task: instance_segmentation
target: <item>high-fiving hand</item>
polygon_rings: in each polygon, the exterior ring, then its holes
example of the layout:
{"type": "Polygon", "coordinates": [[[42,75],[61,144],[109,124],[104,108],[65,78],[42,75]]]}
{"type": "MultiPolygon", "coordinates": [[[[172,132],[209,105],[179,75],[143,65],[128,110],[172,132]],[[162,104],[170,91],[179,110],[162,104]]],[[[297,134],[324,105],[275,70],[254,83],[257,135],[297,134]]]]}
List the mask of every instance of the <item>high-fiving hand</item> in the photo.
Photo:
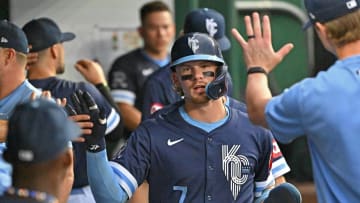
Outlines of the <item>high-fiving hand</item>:
{"type": "Polygon", "coordinates": [[[254,67],[262,67],[268,73],[272,71],[276,65],[280,63],[286,55],[290,52],[293,47],[293,43],[287,43],[277,51],[274,51],[272,44],[271,28],[270,21],[269,17],[266,15],[262,17],[262,23],[260,19],[259,13],[255,12],[252,14],[252,18],[246,15],[244,20],[246,28],[247,40],[245,40],[243,36],[236,29],[232,29],[232,34],[238,42],[242,48],[243,52],[243,57],[246,64],[247,69],[254,67]]]}
{"type": "Polygon", "coordinates": [[[71,99],[73,106],[67,105],[66,108],[69,114],[88,114],[90,117],[90,121],[94,124],[91,130],[91,134],[84,136],[88,151],[93,152],[97,152],[102,151],[105,147],[105,140],[104,138],[107,125],[106,115],[99,108],[91,95],[87,92],[83,92],[79,90],[72,94],[71,99]]]}

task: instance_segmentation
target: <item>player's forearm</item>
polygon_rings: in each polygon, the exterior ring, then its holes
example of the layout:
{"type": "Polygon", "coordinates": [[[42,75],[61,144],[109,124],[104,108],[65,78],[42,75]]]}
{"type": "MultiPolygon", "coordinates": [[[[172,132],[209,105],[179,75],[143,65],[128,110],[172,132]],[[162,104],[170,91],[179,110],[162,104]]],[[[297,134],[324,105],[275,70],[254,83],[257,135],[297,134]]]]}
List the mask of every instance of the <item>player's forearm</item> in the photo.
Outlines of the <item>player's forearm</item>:
{"type": "Polygon", "coordinates": [[[136,129],[140,123],[141,121],[141,112],[133,106],[125,103],[118,103],[120,111],[121,111],[121,115],[125,115],[123,117],[124,125],[128,130],[132,131],[136,129]]]}
{"type": "Polygon", "coordinates": [[[246,98],[247,108],[250,120],[255,124],[260,125],[267,127],[267,124],[265,118],[265,108],[267,103],[272,97],[270,90],[268,86],[268,80],[266,75],[261,73],[258,73],[254,74],[250,74],[248,77],[246,91],[246,98]]]}
{"type": "Polygon", "coordinates": [[[115,175],[107,160],[107,155],[105,150],[95,153],[87,152],[87,169],[88,177],[91,189],[95,198],[96,202],[117,203],[125,203],[129,197],[126,193],[116,181],[115,175]]]}
{"type": "Polygon", "coordinates": [[[7,133],[8,129],[8,121],[6,120],[0,120],[0,142],[5,142],[6,140],[7,133]]]}

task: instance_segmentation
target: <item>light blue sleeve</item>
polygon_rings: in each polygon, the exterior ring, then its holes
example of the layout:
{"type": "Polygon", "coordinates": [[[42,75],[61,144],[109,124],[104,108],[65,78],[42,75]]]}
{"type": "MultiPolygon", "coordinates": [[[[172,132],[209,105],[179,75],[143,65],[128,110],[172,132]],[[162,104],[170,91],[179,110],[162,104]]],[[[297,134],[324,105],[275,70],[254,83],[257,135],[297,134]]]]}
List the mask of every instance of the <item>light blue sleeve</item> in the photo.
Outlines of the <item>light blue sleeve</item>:
{"type": "Polygon", "coordinates": [[[87,169],[88,177],[91,189],[95,198],[96,202],[101,203],[125,203],[128,198],[127,194],[118,183],[114,173],[107,159],[107,155],[106,150],[97,153],[93,153],[87,152],[87,169]]]}
{"type": "Polygon", "coordinates": [[[7,188],[11,186],[12,182],[11,176],[12,172],[12,166],[8,163],[4,161],[2,156],[3,152],[5,149],[5,143],[0,143],[0,195],[1,195],[5,192],[7,188]]]}
{"type": "Polygon", "coordinates": [[[282,143],[288,143],[300,136],[305,134],[304,132],[302,120],[303,120],[302,111],[302,102],[300,102],[303,95],[303,85],[299,83],[292,86],[291,88],[287,89],[281,94],[272,98],[266,105],[265,112],[266,120],[276,140],[282,143]]]}

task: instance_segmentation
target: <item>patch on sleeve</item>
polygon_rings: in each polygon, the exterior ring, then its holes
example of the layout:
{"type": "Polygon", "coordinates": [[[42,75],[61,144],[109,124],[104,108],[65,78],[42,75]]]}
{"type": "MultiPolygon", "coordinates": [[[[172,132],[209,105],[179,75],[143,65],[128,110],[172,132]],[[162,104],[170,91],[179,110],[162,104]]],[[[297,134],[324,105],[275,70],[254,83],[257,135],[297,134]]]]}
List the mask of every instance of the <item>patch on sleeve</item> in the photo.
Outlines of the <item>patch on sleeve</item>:
{"type": "Polygon", "coordinates": [[[150,110],[150,114],[152,114],[157,111],[163,108],[163,105],[160,103],[153,103],[151,106],[150,110]]]}

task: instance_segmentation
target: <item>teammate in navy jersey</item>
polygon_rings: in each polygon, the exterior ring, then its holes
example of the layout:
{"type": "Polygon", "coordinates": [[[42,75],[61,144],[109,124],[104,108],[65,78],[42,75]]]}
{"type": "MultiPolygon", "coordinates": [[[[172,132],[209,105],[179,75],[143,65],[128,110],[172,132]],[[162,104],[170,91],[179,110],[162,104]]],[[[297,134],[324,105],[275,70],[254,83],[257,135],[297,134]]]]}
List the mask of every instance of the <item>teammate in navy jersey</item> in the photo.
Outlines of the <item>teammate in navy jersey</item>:
{"type": "Polygon", "coordinates": [[[175,34],[175,27],[170,9],[163,1],[152,1],[143,5],[140,9],[140,20],[141,24],[137,30],[143,41],[144,46],[131,51],[115,59],[108,74],[109,84],[113,98],[118,105],[121,112],[124,117],[125,133],[129,136],[132,131],[138,126],[141,121],[141,112],[143,92],[143,85],[148,76],[160,68],[164,67],[170,63],[170,57],[168,51],[175,34]]]}
{"type": "MultiPolygon", "coordinates": [[[[142,101],[142,121],[150,117],[150,115],[164,106],[175,102],[180,100],[180,96],[175,92],[172,85],[171,76],[171,72],[170,67],[165,67],[158,70],[149,76],[144,85],[143,88],[144,95],[142,101]]],[[[213,9],[207,8],[201,8],[190,11],[186,16],[182,32],[184,33],[197,32],[209,34],[212,37],[218,42],[221,50],[224,51],[228,50],[231,46],[229,40],[225,34],[225,22],[224,18],[222,14],[213,9]]],[[[229,72],[227,72],[228,82],[228,88],[227,95],[231,96],[232,90],[232,80],[229,72]]]]}
{"type": "Polygon", "coordinates": [[[178,91],[183,93],[184,99],[178,106],[165,113],[143,122],[131,135],[124,150],[120,152],[114,160],[108,163],[105,150],[87,152],[89,181],[95,197],[98,202],[125,202],[133,193],[140,183],[147,179],[150,186],[149,194],[149,202],[253,202],[254,198],[260,196],[275,183],[270,171],[272,148],[272,134],[268,130],[251,124],[246,114],[225,104],[223,95],[226,94],[226,70],[222,55],[217,43],[214,39],[205,34],[197,33],[189,33],[176,40],[171,53],[172,57],[173,77],[174,85],[178,91]]]}
{"type": "MultiPolygon", "coordinates": [[[[71,97],[72,93],[77,90],[81,90],[85,92],[89,92],[93,97],[100,108],[104,111],[107,116],[108,122],[106,132],[107,136],[116,136],[117,134],[121,134],[122,129],[120,125],[120,116],[95,87],[91,84],[83,82],[75,82],[57,78],[56,75],[64,73],[64,48],[62,42],[69,41],[75,38],[74,33],[63,33],[53,20],[46,18],[38,18],[30,21],[23,26],[23,29],[28,39],[28,42],[31,47],[30,52],[38,52],[38,60],[28,66],[28,78],[30,83],[43,90],[49,90],[54,98],[67,98],[68,104],[73,105],[71,97]]],[[[94,202],[89,185],[86,170],[86,159],[85,155],[86,149],[84,143],[74,143],[74,152],[75,156],[74,169],[75,178],[72,192],[69,199],[69,202],[87,202],[85,203],[94,202]]]]}
{"type": "MultiPolygon", "coordinates": [[[[172,71],[171,71],[170,67],[166,67],[155,72],[147,79],[143,88],[144,90],[144,95],[142,113],[142,119],[144,120],[152,117],[151,114],[167,105],[174,103],[181,100],[181,96],[174,90],[171,78],[172,71]]],[[[219,44],[221,50],[224,51],[228,50],[231,46],[228,39],[225,34],[225,21],[222,14],[213,9],[205,8],[199,8],[191,11],[185,16],[184,33],[195,32],[199,32],[208,34],[214,38],[219,44]]],[[[285,182],[284,174],[288,173],[290,169],[285,160],[275,139],[273,143],[277,150],[273,158],[273,165],[274,167],[272,172],[278,184],[285,182]]],[[[230,107],[241,110],[243,112],[247,112],[245,104],[230,97],[227,97],[227,103],[230,107]]],[[[228,79],[231,79],[230,75],[228,79]]]]}

